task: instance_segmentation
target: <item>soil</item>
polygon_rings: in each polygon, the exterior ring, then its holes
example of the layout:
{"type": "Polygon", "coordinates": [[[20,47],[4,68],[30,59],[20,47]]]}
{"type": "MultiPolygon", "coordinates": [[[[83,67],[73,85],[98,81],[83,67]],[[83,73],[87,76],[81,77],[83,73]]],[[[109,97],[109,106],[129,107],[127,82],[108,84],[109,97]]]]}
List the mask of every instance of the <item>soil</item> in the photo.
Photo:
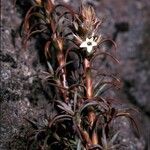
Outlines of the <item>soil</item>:
{"type": "MultiPolygon", "coordinates": [[[[84,0],[84,2],[92,5],[95,9],[99,18],[104,18],[104,22],[100,30],[100,34],[107,38],[114,39],[117,44],[117,56],[120,61],[120,65],[111,64],[111,68],[118,73],[122,81],[122,86],[121,90],[115,92],[115,96],[120,100],[120,106],[126,108],[136,108],[139,112],[133,113],[134,118],[136,121],[140,131],[140,137],[139,137],[126,118],[117,119],[114,123],[116,127],[121,133],[118,140],[125,145],[120,148],[120,150],[150,150],[150,105],[149,101],[150,93],[150,20],[150,0],[119,0],[84,0]]],[[[15,6],[12,0],[1,0],[1,23],[0,27],[1,35],[0,64],[1,69],[0,70],[0,106],[1,110],[0,117],[0,150],[25,150],[25,141],[21,140],[28,130],[28,125],[24,118],[39,118],[43,124],[44,122],[44,112],[48,113],[50,110],[49,101],[48,101],[50,90],[45,84],[43,87],[43,71],[46,71],[43,58],[41,58],[40,52],[40,48],[34,39],[31,41],[27,50],[22,49],[22,39],[18,33],[25,12],[24,1],[18,6],[15,6]]],[[[78,9],[80,2],[77,0],[63,0],[76,9],[78,9]]],[[[95,62],[95,66],[99,68],[100,62],[95,62]]],[[[55,0],[56,4],[59,0],[55,0]]]]}

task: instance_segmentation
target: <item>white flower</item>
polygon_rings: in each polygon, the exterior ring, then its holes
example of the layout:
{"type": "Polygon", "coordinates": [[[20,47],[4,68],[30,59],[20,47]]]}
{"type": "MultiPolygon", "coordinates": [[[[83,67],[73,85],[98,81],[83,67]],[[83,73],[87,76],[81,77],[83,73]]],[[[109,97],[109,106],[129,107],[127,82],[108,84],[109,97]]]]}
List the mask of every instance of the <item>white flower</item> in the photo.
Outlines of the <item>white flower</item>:
{"type": "Polygon", "coordinates": [[[89,38],[85,38],[87,39],[81,43],[80,47],[82,48],[86,47],[84,48],[87,48],[87,52],[90,53],[91,53],[94,46],[97,46],[97,42],[95,42],[93,37],[89,38]]]}

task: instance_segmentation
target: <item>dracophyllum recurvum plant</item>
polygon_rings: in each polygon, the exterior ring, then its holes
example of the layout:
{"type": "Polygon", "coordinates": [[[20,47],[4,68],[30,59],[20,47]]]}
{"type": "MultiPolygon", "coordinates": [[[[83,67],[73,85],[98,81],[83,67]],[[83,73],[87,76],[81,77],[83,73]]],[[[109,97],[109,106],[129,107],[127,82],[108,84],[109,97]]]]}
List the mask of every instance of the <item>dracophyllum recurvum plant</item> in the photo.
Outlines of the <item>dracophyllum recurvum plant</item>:
{"type": "MultiPolygon", "coordinates": [[[[54,105],[56,116],[50,114],[47,118],[48,125],[42,130],[32,122],[36,127],[36,131],[31,135],[36,137],[35,139],[44,132],[43,138],[40,142],[40,146],[44,149],[67,149],[90,150],[98,149],[105,150],[115,148],[114,143],[118,135],[118,132],[114,135],[112,139],[109,139],[109,127],[111,123],[116,117],[125,116],[129,118],[133,121],[130,115],[126,112],[120,112],[111,106],[110,99],[105,98],[102,94],[106,89],[103,88],[109,86],[107,87],[117,86],[119,79],[110,74],[104,73],[98,71],[97,76],[106,76],[110,79],[107,81],[99,81],[94,85],[92,74],[92,63],[95,58],[100,55],[106,55],[111,57],[115,62],[119,62],[115,57],[108,52],[103,52],[98,48],[103,44],[109,40],[102,38],[98,31],[103,21],[97,18],[94,9],[90,6],[81,4],[79,13],[69,6],[65,4],[60,4],[56,5],[50,0],[32,0],[31,3],[33,4],[27,13],[23,24],[24,34],[24,45],[32,35],[38,34],[40,39],[45,39],[45,44],[42,51],[48,68],[45,79],[53,90],[52,96],[50,100],[54,105]]],[[[113,41],[110,40],[115,45],[113,41]]]]}
{"type": "MultiPolygon", "coordinates": [[[[93,95],[93,88],[91,66],[91,59],[93,55],[95,52],[95,47],[98,46],[99,43],[101,39],[101,36],[97,36],[96,34],[97,30],[101,23],[96,17],[95,13],[93,8],[89,6],[88,7],[82,6],[81,8],[81,12],[80,21],[82,22],[80,26],[79,27],[82,32],[83,32],[81,37],[79,32],[75,37],[76,38],[80,40],[80,47],[82,51],[83,49],[86,51],[86,55],[83,62],[85,76],[86,88],[86,95],[87,99],[91,100],[94,98],[93,95]]],[[[91,128],[92,128],[96,118],[96,116],[95,112],[92,107],[89,109],[88,118],[89,124],[91,128]]],[[[98,139],[97,134],[94,129],[93,132],[91,136],[91,140],[92,144],[98,144],[98,139]]]]}

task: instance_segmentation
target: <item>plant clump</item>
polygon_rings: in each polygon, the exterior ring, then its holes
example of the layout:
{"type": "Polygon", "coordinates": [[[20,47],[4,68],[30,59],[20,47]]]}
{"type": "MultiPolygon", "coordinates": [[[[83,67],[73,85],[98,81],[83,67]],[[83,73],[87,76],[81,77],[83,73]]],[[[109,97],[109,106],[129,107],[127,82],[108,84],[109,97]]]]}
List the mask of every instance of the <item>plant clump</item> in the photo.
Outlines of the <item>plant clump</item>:
{"type": "Polygon", "coordinates": [[[53,107],[54,112],[47,117],[43,126],[39,125],[28,119],[26,119],[33,127],[32,133],[28,137],[28,142],[27,149],[37,149],[46,150],[50,149],[55,150],[55,149],[64,150],[111,150],[116,149],[119,145],[115,143],[119,133],[119,131],[112,135],[111,136],[110,129],[111,123],[116,117],[125,116],[134,121],[128,112],[116,109],[111,103],[111,99],[102,95],[111,87],[118,87],[120,80],[116,77],[110,74],[97,72],[96,76],[109,77],[109,80],[101,80],[94,84],[93,71],[94,68],[92,66],[94,61],[97,56],[104,55],[110,57],[114,62],[119,63],[115,56],[108,52],[101,51],[100,46],[108,41],[112,43],[116,48],[115,44],[112,40],[104,39],[98,32],[103,21],[97,18],[94,9],[90,6],[81,4],[79,11],[75,11],[70,6],[63,4],[54,5],[51,0],[32,0],[32,5],[27,12],[23,24],[23,44],[25,48],[28,40],[37,33],[40,37],[45,39],[45,43],[42,50],[45,60],[47,68],[48,68],[44,82],[48,84],[53,91],[51,95],[50,102],[54,104],[53,107]]]}

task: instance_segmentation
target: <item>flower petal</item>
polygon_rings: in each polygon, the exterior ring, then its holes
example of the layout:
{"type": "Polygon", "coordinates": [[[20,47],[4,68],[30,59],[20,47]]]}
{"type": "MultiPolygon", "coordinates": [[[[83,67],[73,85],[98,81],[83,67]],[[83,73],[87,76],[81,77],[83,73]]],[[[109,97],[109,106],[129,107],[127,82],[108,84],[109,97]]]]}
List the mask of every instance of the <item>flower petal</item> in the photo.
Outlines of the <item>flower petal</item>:
{"type": "Polygon", "coordinates": [[[87,42],[85,41],[83,42],[82,42],[80,46],[81,48],[86,47],[87,47],[87,42]]]}
{"type": "Polygon", "coordinates": [[[88,46],[87,48],[87,52],[90,53],[91,53],[91,52],[93,48],[92,46],[88,46]]]}
{"type": "Polygon", "coordinates": [[[92,44],[92,46],[97,46],[97,42],[93,41],[92,44]]]}

